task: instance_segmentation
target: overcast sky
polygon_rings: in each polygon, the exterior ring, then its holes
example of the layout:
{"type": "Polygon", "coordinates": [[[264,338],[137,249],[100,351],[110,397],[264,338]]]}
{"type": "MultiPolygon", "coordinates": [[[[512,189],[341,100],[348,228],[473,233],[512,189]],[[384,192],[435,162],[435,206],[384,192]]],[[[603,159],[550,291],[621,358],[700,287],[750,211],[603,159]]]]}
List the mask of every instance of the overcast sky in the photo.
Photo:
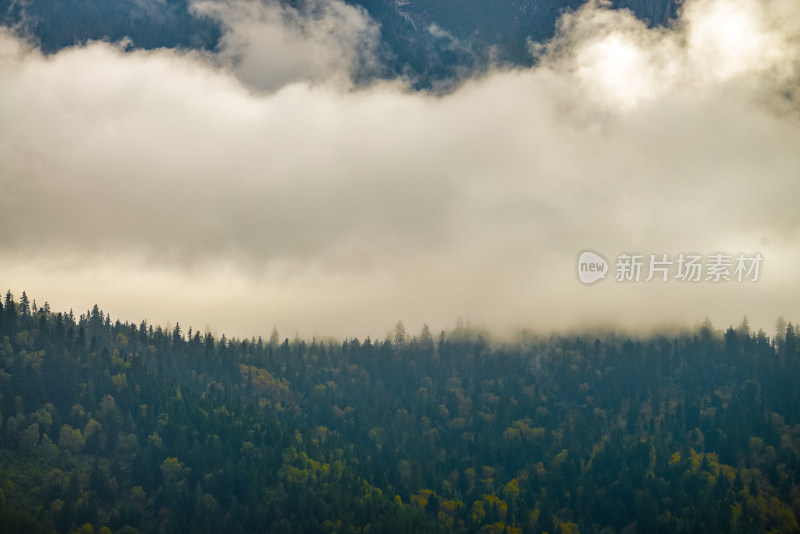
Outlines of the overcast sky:
{"type": "Polygon", "coordinates": [[[361,11],[334,0],[321,0],[313,15],[250,2],[209,0],[193,4],[196,11],[220,19],[226,32],[218,52],[130,51],[109,43],[94,43],[47,56],[6,32],[0,32],[0,287],[50,303],[52,309],[84,311],[95,303],[121,320],[188,326],[230,336],[267,336],[274,325],[283,336],[383,337],[399,319],[414,334],[427,322],[434,330],[451,327],[458,316],[502,333],[524,327],[543,331],[601,324],[630,328],[697,324],[707,317],[721,329],[745,317],[772,335],[776,317],[800,321],[800,262],[798,201],[800,188],[800,5],[794,0],[686,0],[680,21],[671,29],[649,29],[627,13],[589,6],[564,18],[553,42],[530,49],[540,59],[534,69],[492,70],[444,96],[412,91],[404,80],[354,87],[353,74],[377,68],[379,27],[361,11]],[[666,254],[760,253],[764,258],[757,282],[643,282],[614,282],[615,261],[621,252],[666,254]],[[587,287],[576,276],[576,256],[587,247],[605,255],[613,272],[604,280],[587,287]]]}

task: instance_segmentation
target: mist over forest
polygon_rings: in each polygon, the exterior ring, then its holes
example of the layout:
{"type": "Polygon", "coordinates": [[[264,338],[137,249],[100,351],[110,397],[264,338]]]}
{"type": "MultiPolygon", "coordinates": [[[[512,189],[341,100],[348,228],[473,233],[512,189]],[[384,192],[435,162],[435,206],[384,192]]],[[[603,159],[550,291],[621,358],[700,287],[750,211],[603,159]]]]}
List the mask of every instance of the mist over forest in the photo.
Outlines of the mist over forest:
{"type": "Polygon", "coordinates": [[[754,326],[771,332],[776,316],[797,317],[798,220],[795,209],[800,163],[797,95],[800,18],[795,0],[712,0],[563,3],[549,1],[361,3],[326,0],[287,3],[237,0],[102,2],[6,2],[0,39],[0,273],[12,291],[45,295],[59,310],[102,303],[128,321],[192,324],[237,336],[268,335],[272,326],[307,337],[382,336],[400,317],[412,331],[449,328],[459,316],[504,335],[523,328],[545,331],[606,326],[631,329],[690,328],[709,318],[716,324],[736,324],[746,315],[754,326]],[[764,263],[758,283],[660,281],[617,283],[612,276],[590,288],[576,282],[575,257],[590,248],[613,262],[619,255],[762,255],[764,263]]]}
{"type": "Polygon", "coordinates": [[[0,301],[0,533],[508,533],[771,533],[800,531],[800,348],[798,344],[800,238],[800,3],[787,0],[0,0],[0,280],[8,290],[0,301]]]}

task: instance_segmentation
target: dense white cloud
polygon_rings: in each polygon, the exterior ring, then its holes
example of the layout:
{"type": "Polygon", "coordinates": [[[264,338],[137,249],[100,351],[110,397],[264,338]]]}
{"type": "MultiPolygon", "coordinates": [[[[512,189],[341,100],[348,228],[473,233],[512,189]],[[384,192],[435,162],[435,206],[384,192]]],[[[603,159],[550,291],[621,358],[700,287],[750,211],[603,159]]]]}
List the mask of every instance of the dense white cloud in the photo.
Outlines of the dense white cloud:
{"type": "Polygon", "coordinates": [[[369,17],[365,10],[348,5],[339,0],[307,0],[298,3],[299,7],[249,0],[195,0],[192,4],[193,12],[219,20],[225,30],[220,43],[219,58],[231,65],[238,76],[252,87],[271,90],[292,82],[302,81],[349,84],[354,76],[364,76],[378,71],[379,27],[369,17]]]}
{"type": "Polygon", "coordinates": [[[590,2],[576,12],[561,17],[558,35],[550,43],[532,45],[532,53],[542,55],[543,64],[570,76],[595,103],[626,109],[647,101],[678,94],[698,96],[720,89],[740,89],[748,91],[765,86],[773,90],[797,83],[797,59],[800,55],[797,7],[786,0],[770,0],[763,2],[751,0],[695,0],[684,4],[682,16],[671,28],[651,28],[628,12],[603,9],[595,2],[590,2]]]}
{"type": "Polygon", "coordinates": [[[372,60],[373,26],[361,13],[330,1],[311,14],[238,2],[196,5],[224,21],[229,31],[219,56],[163,50],[127,52],[109,44],[94,43],[46,57],[7,34],[0,35],[0,283],[62,307],[87,307],[95,302],[123,319],[179,322],[239,335],[266,334],[276,323],[284,334],[379,335],[402,318],[412,332],[426,322],[439,329],[460,315],[495,328],[530,326],[544,329],[613,321],[634,327],[666,322],[697,322],[708,316],[722,326],[749,314],[752,325],[768,327],[778,314],[800,319],[796,277],[798,222],[793,201],[800,189],[800,126],[797,113],[798,9],[792,2],[744,0],[694,0],[673,29],[650,29],[627,14],[592,5],[567,16],[555,41],[539,51],[539,67],[527,70],[496,70],[441,97],[412,91],[400,81],[356,89],[347,83],[356,66],[372,60]],[[616,253],[760,252],[766,257],[761,280],[756,284],[602,283],[587,288],[578,282],[573,267],[578,252],[588,246],[613,257],[616,253]],[[278,61],[297,49],[297,63],[278,61]]]}

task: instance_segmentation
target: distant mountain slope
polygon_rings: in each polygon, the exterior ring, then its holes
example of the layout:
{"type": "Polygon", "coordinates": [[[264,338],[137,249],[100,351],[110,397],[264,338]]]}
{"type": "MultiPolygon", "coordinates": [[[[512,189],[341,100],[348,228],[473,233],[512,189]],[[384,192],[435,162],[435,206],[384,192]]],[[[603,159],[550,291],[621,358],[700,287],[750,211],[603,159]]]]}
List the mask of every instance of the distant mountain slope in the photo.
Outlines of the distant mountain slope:
{"type": "Polygon", "coordinates": [[[26,31],[38,39],[44,52],[54,52],[65,47],[91,40],[108,39],[114,41],[130,36],[135,47],[147,49],[162,47],[214,48],[219,36],[219,28],[211,20],[198,18],[189,13],[189,0],[166,0],[162,1],[134,0],[107,1],[103,0],[41,0],[33,2],[21,2],[17,0],[0,0],[0,11],[4,25],[26,31]]]}
{"type": "MultiPolygon", "coordinates": [[[[557,19],[564,11],[581,7],[582,0],[350,0],[349,4],[362,6],[380,25],[388,76],[407,75],[431,83],[453,77],[460,67],[474,68],[491,58],[503,62],[526,65],[531,61],[527,48],[528,41],[544,41],[553,35],[557,19]]],[[[92,40],[108,39],[115,41],[128,37],[136,48],[178,47],[214,50],[220,40],[221,29],[216,21],[195,15],[190,9],[190,0],[126,0],[118,1],[96,0],[41,0],[33,2],[14,0],[0,0],[0,16],[3,24],[35,38],[45,52],[54,52],[64,47],[92,40]]],[[[681,0],[614,0],[613,7],[631,9],[638,17],[655,25],[665,25],[675,16],[681,0]]]]}

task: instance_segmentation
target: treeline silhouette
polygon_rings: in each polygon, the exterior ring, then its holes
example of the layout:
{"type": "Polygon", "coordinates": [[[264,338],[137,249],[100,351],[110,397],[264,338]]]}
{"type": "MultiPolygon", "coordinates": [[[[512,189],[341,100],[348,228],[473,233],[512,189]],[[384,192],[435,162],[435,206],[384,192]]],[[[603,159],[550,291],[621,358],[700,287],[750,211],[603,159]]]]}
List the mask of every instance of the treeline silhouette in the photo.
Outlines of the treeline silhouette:
{"type": "Polygon", "coordinates": [[[0,306],[0,532],[550,532],[797,532],[800,509],[800,358],[794,324],[779,323],[776,336],[750,332],[746,322],[722,332],[707,323],[688,333],[629,338],[619,334],[539,337],[526,333],[513,343],[493,342],[479,330],[461,326],[434,337],[428,328],[411,337],[400,322],[385,340],[281,340],[275,329],[269,339],[217,339],[209,333],[116,321],[96,306],[78,317],[31,303],[24,292],[18,303],[9,291],[0,306]]]}

